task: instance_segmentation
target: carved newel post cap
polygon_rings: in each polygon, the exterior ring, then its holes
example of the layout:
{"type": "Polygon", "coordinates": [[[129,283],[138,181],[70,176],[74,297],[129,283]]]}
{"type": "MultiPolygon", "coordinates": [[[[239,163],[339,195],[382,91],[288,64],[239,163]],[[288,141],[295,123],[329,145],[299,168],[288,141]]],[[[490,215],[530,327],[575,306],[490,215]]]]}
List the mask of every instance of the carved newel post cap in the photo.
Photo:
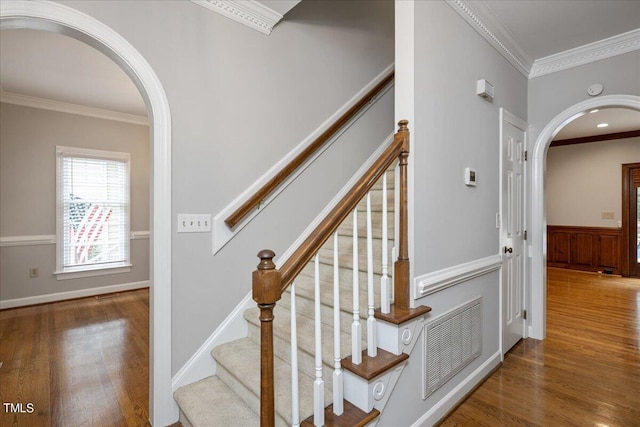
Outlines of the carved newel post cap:
{"type": "Polygon", "coordinates": [[[398,122],[399,130],[397,131],[408,131],[408,125],[409,121],[403,119],[398,122]]]}
{"type": "Polygon", "coordinates": [[[252,279],[253,299],[259,304],[273,304],[281,298],[281,274],[273,262],[275,255],[273,251],[266,249],[259,252],[258,256],[261,260],[253,274],[252,279]]]}
{"type": "Polygon", "coordinates": [[[271,270],[275,269],[275,265],[272,260],[275,256],[275,254],[272,250],[268,249],[264,249],[257,254],[261,261],[257,266],[258,270],[271,270]]]}

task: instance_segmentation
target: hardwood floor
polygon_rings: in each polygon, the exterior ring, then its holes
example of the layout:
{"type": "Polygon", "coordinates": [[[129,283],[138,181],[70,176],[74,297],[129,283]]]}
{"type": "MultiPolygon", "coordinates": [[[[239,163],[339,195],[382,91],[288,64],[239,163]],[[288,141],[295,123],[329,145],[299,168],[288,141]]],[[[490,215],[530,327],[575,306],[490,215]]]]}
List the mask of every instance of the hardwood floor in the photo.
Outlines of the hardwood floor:
{"type": "Polygon", "coordinates": [[[0,396],[4,405],[0,413],[0,426],[148,426],[149,352],[149,290],[145,289],[110,295],[0,311],[0,396]],[[7,403],[14,403],[13,412],[7,403]]]}
{"type": "Polygon", "coordinates": [[[529,339],[521,341],[506,356],[503,366],[496,371],[443,422],[441,426],[564,426],[625,427],[640,426],[640,280],[549,268],[547,288],[547,339],[539,341],[529,339]]]}

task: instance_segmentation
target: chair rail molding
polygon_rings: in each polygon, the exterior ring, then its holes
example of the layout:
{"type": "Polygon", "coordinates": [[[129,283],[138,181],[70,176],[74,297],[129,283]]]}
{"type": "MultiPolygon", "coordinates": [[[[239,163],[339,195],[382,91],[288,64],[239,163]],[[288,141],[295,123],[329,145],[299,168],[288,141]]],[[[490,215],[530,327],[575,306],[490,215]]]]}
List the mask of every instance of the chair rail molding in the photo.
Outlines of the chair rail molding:
{"type": "Polygon", "coordinates": [[[417,299],[440,291],[447,288],[500,269],[502,261],[501,255],[497,254],[482,258],[436,271],[414,278],[414,284],[417,299]]]}
{"type": "Polygon", "coordinates": [[[226,0],[191,0],[192,2],[265,34],[269,35],[273,31],[273,27],[281,20],[286,13],[300,2],[300,0],[279,1],[285,9],[277,11],[266,5],[270,3],[252,0],[250,1],[226,0]]]}
{"type": "Polygon", "coordinates": [[[26,235],[24,236],[10,236],[0,237],[0,247],[28,246],[56,244],[56,235],[26,235]]]}

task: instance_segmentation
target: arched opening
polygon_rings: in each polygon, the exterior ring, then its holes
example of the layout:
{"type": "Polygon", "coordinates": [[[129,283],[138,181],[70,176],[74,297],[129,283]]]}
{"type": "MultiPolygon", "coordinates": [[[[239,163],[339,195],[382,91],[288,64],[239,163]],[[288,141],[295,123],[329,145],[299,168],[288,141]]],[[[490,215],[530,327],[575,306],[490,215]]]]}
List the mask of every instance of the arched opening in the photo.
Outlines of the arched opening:
{"type": "Polygon", "coordinates": [[[18,0],[0,2],[0,29],[26,28],[61,33],[90,45],[110,58],[122,68],[132,80],[144,99],[149,114],[152,152],[151,157],[152,173],[150,181],[152,203],[151,207],[150,240],[150,391],[149,413],[151,422],[155,425],[167,425],[177,419],[177,408],[171,394],[171,179],[171,121],[168,101],[159,79],[141,54],[120,35],[95,19],[76,10],[56,3],[18,0]]]}
{"type": "Polygon", "coordinates": [[[531,317],[529,336],[536,339],[544,339],[546,335],[546,261],[547,257],[546,240],[547,229],[545,195],[545,169],[547,152],[553,138],[564,126],[593,109],[597,108],[614,107],[627,108],[640,111],[640,97],[631,95],[608,95],[584,101],[567,108],[547,124],[538,137],[533,148],[533,153],[531,175],[532,206],[531,217],[532,235],[531,272],[529,286],[531,317]]]}

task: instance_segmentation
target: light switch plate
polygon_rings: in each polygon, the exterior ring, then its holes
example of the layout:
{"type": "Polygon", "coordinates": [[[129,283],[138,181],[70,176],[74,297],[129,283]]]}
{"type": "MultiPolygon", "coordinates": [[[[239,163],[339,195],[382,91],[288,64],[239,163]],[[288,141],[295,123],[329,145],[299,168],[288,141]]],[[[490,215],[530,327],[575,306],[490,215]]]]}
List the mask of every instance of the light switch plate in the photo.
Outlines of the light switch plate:
{"type": "Polygon", "coordinates": [[[177,229],[178,233],[186,233],[211,232],[211,214],[178,214],[178,220],[177,229]]]}

